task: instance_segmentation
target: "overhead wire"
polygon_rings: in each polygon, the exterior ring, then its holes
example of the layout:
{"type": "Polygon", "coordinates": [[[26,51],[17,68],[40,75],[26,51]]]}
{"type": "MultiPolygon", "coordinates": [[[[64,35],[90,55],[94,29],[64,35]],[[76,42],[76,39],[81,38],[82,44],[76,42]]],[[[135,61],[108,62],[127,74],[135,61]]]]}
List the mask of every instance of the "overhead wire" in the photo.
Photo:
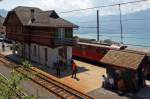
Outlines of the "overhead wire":
{"type": "Polygon", "coordinates": [[[59,14],[64,13],[68,13],[75,12],[88,10],[93,9],[102,8],[114,6],[121,5],[129,4],[136,3],[144,1],[149,1],[147,0],[139,0],[135,1],[132,1],[120,3],[113,4],[100,6],[92,7],[80,9],[71,10],[69,11],[59,12],[59,14]]]}

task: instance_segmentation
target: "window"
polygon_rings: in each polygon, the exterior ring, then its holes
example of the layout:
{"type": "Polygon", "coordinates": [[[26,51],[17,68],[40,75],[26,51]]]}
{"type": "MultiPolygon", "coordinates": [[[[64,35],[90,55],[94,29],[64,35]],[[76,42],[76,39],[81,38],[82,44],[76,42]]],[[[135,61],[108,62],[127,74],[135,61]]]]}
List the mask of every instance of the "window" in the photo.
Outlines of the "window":
{"type": "Polygon", "coordinates": [[[72,38],[73,37],[73,33],[71,28],[66,28],[65,31],[66,38],[72,38]]]}
{"type": "Polygon", "coordinates": [[[34,55],[36,58],[37,54],[36,56],[37,51],[36,48],[36,44],[34,47],[34,55]]]}
{"type": "Polygon", "coordinates": [[[97,53],[106,54],[108,50],[105,48],[98,47],[96,50],[97,53]]]}
{"type": "Polygon", "coordinates": [[[58,31],[58,38],[63,39],[65,36],[65,29],[63,28],[59,28],[58,31]]]}

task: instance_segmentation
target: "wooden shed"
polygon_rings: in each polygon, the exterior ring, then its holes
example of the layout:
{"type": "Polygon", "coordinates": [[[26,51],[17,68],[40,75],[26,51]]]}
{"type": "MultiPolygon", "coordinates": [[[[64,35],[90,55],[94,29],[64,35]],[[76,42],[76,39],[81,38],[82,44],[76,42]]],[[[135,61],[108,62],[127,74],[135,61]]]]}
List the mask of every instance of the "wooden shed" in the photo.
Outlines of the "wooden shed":
{"type": "Polygon", "coordinates": [[[114,81],[113,85],[115,89],[122,91],[128,91],[126,92],[132,91],[136,91],[141,88],[145,86],[144,71],[146,70],[144,70],[147,64],[147,62],[145,65],[146,55],[146,54],[134,51],[122,50],[111,50],[102,58],[101,62],[105,64],[107,69],[107,77],[109,82],[109,78],[112,78],[114,81]]]}

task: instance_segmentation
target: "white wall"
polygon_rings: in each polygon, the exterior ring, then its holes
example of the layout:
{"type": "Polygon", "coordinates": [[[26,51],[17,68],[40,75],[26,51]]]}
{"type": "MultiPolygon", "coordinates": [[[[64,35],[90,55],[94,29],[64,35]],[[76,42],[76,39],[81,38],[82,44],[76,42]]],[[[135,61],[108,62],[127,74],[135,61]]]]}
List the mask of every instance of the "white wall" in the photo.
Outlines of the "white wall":
{"type": "Polygon", "coordinates": [[[39,62],[39,57],[38,52],[39,48],[38,50],[38,45],[36,44],[31,44],[30,47],[31,56],[30,56],[32,61],[39,62]],[[35,53],[34,50],[34,46],[36,46],[36,56],[33,54],[35,53]]]}
{"type": "Polygon", "coordinates": [[[23,46],[21,43],[18,43],[18,47],[19,47],[17,51],[17,54],[20,56],[22,56],[23,53],[22,52],[23,48],[22,50],[23,46]]]}
{"type": "MultiPolygon", "coordinates": [[[[29,45],[27,44],[25,44],[25,57],[28,58],[29,58],[29,45]]],[[[31,52],[30,53],[31,55],[31,52]]]]}
{"type": "Polygon", "coordinates": [[[12,45],[12,53],[15,54],[15,42],[13,40],[12,45]]]}
{"type": "Polygon", "coordinates": [[[72,54],[72,47],[68,46],[67,49],[67,63],[68,65],[71,64],[72,54]]]}
{"type": "Polygon", "coordinates": [[[45,63],[45,55],[44,48],[48,48],[45,46],[40,46],[40,63],[44,65],[45,65],[46,61],[45,63]]]}
{"type": "MultiPolygon", "coordinates": [[[[30,45],[30,57],[32,61],[45,65],[48,64],[46,65],[50,67],[53,66],[53,63],[58,61],[59,55],[59,49],[63,47],[58,47],[53,49],[46,46],[43,46],[33,43],[30,45]],[[48,51],[47,53],[48,59],[46,62],[45,57],[45,48],[47,48],[47,52],[48,51]],[[36,57],[34,54],[34,46],[36,46],[36,57]]],[[[72,47],[67,47],[67,62],[69,65],[72,57],[72,47]]],[[[25,44],[25,55],[28,59],[29,57],[29,48],[28,44],[25,44]]],[[[18,52],[21,57],[22,50],[23,50],[21,46],[20,49],[19,48],[18,52]]]]}
{"type": "Polygon", "coordinates": [[[53,63],[56,62],[57,62],[58,58],[58,48],[52,49],[53,48],[49,48],[48,51],[48,64],[49,66],[53,66],[53,63]]]}

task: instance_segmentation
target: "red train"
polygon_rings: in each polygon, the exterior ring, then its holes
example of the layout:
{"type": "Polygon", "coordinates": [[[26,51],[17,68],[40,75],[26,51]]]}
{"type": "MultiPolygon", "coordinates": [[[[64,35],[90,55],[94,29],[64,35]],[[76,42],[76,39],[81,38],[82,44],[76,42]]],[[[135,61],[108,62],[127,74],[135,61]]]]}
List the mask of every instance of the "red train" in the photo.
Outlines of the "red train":
{"type": "Polygon", "coordinates": [[[92,61],[99,62],[106,53],[111,49],[119,49],[121,48],[117,46],[113,46],[98,44],[90,43],[78,42],[77,47],[76,45],[73,49],[73,57],[77,58],[76,57],[83,59],[86,59],[92,61]]]}

